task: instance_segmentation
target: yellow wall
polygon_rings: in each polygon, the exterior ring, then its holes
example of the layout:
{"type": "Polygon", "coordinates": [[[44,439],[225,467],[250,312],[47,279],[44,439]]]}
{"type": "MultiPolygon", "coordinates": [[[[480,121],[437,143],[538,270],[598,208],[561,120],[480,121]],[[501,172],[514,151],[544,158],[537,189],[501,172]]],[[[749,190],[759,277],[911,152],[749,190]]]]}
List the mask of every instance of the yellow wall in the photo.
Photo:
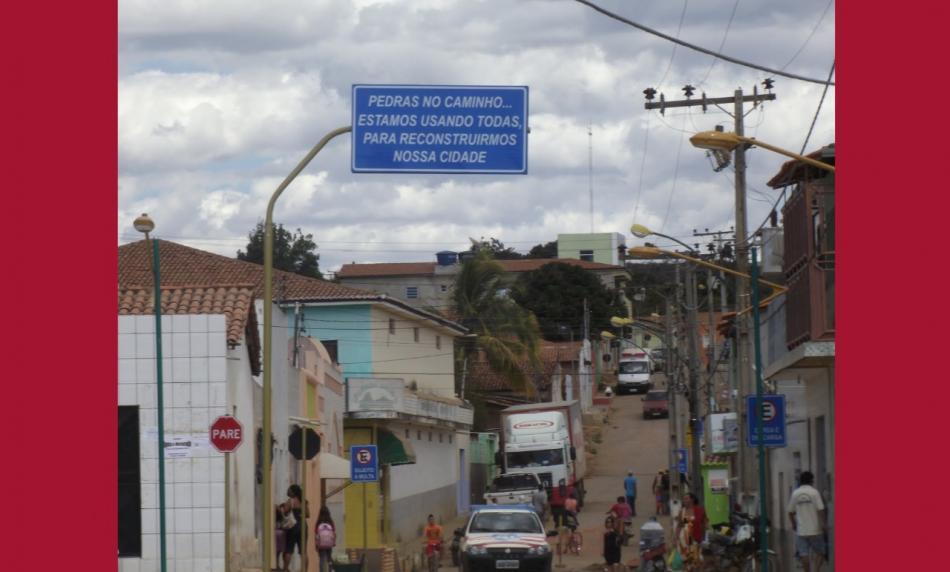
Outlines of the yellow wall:
{"type": "Polygon", "coordinates": [[[380,307],[374,307],[371,314],[374,324],[380,325],[372,330],[374,376],[381,378],[402,378],[408,384],[414,380],[421,392],[428,392],[442,398],[450,398],[454,396],[455,379],[454,373],[453,336],[445,331],[436,329],[426,322],[411,320],[380,307]],[[395,319],[395,333],[390,333],[388,326],[388,319],[395,319]],[[419,341],[415,340],[413,328],[419,328],[419,341]],[[436,347],[436,336],[440,337],[440,347],[436,347]]]}
{"type": "MultiPolygon", "coordinates": [[[[367,548],[380,548],[381,544],[379,532],[380,512],[379,502],[380,492],[378,483],[356,483],[349,486],[344,490],[345,524],[345,534],[346,548],[362,548],[365,534],[367,548]],[[364,511],[364,497],[366,502],[364,511]]],[[[349,448],[354,445],[367,444],[373,443],[372,428],[344,428],[344,447],[348,454],[349,448]]]]}

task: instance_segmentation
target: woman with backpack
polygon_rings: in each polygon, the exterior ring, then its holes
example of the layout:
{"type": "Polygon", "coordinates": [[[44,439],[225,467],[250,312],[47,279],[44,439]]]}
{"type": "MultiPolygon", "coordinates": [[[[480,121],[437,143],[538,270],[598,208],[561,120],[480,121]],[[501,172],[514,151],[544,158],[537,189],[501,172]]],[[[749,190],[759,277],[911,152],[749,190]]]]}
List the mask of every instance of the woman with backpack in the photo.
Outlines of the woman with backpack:
{"type": "Polygon", "coordinates": [[[317,521],[315,538],[317,551],[319,556],[319,566],[318,570],[321,572],[328,572],[331,562],[331,553],[336,541],[335,528],[329,509],[325,506],[322,506],[319,512],[317,521]]]}

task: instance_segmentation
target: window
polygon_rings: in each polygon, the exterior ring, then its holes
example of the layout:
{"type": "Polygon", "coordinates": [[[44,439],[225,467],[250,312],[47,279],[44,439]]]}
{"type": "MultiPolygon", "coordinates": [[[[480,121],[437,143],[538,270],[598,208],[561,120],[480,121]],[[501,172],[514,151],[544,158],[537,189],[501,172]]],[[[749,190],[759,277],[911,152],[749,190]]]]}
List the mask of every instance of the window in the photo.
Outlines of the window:
{"type": "Polygon", "coordinates": [[[417,440],[421,441],[422,437],[421,436],[421,430],[418,430],[417,433],[417,440]]]}
{"type": "Polygon", "coordinates": [[[335,363],[339,363],[338,354],[338,340],[321,340],[321,342],[326,349],[332,362],[335,363]]]}
{"type": "Polygon", "coordinates": [[[139,430],[139,410],[137,406],[118,406],[118,553],[119,557],[141,556],[142,550],[141,527],[141,488],[139,446],[140,437],[139,430]]]}
{"type": "Polygon", "coordinates": [[[448,286],[444,284],[440,285],[440,291],[444,293],[447,292],[448,288],[448,286]]]}
{"type": "Polygon", "coordinates": [[[429,431],[428,434],[428,441],[431,442],[433,441],[433,436],[432,431],[429,431]]]}
{"type": "Polygon", "coordinates": [[[451,444],[453,441],[453,435],[451,434],[449,434],[448,438],[448,442],[451,444]]]}
{"type": "Polygon", "coordinates": [[[418,327],[414,327],[413,330],[414,341],[419,343],[420,339],[420,331],[418,327]]]}
{"type": "Polygon", "coordinates": [[[395,320],[393,319],[389,319],[389,333],[391,334],[395,334],[396,332],[395,320]]]}
{"type": "Polygon", "coordinates": [[[435,345],[436,345],[436,349],[441,349],[441,337],[437,335],[435,339],[436,340],[435,345]]]}
{"type": "Polygon", "coordinates": [[[579,258],[583,261],[594,262],[594,250],[581,250],[579,253],[579,258]]]}
{"type": "Polygon", "coordinates": [[[407,286],[406,289],[406,299],[418,299],[418,286],[407,286]]]}

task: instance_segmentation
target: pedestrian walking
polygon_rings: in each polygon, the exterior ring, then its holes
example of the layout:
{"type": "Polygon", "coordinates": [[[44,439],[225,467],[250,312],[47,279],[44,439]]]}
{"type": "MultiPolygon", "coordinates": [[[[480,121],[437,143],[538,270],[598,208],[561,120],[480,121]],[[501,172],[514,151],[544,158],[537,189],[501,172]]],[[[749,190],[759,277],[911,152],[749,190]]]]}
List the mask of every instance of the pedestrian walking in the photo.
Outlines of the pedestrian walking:
{"type": "Polygon", "coordinates": [[[336,540],[336,536],[335,525],[333,521],[328,507],[322,506],[318,514],[315,537],[316,543],[316,547],[319,559],[318,572],[329,572],[332,565],[332,550],[335,546],[336,540]]]}
{"type": "Polygon", "coordinates": [[[704,509],[700,504],[697,497],[694,493],[687,493],[683,499],[683,506],[677,519],[676,539],[678,548],[686,565],[686,570],[697,570],[701,561],[701,545],[705,537],[708,520],[704,509]]]}
{"type": "Polygon", "coordinates": [[[670,515],[670,511],[671,484],[669,470],[662,470],[661,486],[662,514],[670,515]]]}
{"type": "Polygon", "coordinates": [[[539,484],[532,496],[532,504],[542,523],[545,522],[546,516],[547,495],[543,484],[539,484]]]}
{"type": "Polygon", "coordinates": [[[793,491],[788,503],[790,520],[796,535],[796,553],[801,563],[804,572],[817,572],[823,562],[826,550],[824,533],[826,528],[826,515],[824,503],[818,490],[813,487],[814,477],[811,472],[805,471],[799,477],[800,486],[793,491]]]}
{"type": "Polygon", "coordinates": [[[664,509],[663,504],[662,483],[663,472],[661,469],[654,478],[652,485],[652,491],[655,501],[655,515],[658,516],[664,513],[664,509]]]}
{"type": "Polygon", "coordinates": [[[632,515],[636,517],[636,503],[637,481],[632,470],[628,472],[628,476],[624,480],[624,487],[626,498],[626,500],[630,507],[632,515]]]}
{"type": "Polygon", "coordinates": [[[608,516],[605,521],[603,537],[603,546],[602,555],[605,560],[608,572],[620,572],[622,535],[617,532],[615,519],[611,516],[608,516]]]}
{"type": "MultiPolygon", "coordinates": [[[[286,508],[284,513],[285,517],[285,524],[289,524],[293,520],[293,525],[288,528],[282,527],[285,531],[286,538],[285,540],[286,550],[283,554],[284,566],[284,570],[289,570],[290,562],[295,551],[299,554],[301,550],[301,531],[303,527],[304,517],[302,507],[302,490],[300,486],[296,484],[291,484],[287,491],[288,500],[283,504],[286,508]],[[292,520],[288,517],[288,513],[293,516],[292,520]]],[[[309,517],[309,510],[307,510],[307,517],[309,517]]]]}
{"type": "Polygon", "coordinates": [[[555,528],[559,528],[565,525],[565,514],[564,503],[567,497],[567,487],[564,479],[561,479],[556,487],[552,488],[550,501],[549,503],[554,523],[555,528]]]}

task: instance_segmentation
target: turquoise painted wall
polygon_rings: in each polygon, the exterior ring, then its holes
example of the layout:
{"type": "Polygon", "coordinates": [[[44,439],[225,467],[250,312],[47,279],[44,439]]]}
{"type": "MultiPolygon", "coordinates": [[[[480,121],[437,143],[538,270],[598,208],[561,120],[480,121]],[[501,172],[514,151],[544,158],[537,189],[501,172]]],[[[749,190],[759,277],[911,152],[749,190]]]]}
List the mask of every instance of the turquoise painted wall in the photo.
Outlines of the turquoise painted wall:
{"type": "MultiPolygon", "coordinates": [[[[303,307],[304,325],[308,335],[321,340],[338,340],[338,356],[345,378],[373,374],[372,327],[388,327],[384,324],[372,324],[369,304],[355,304],[351,305],[303,307]]],[[[293,323],[292,310],[289,311],[289,324],[293,323]]]]}

